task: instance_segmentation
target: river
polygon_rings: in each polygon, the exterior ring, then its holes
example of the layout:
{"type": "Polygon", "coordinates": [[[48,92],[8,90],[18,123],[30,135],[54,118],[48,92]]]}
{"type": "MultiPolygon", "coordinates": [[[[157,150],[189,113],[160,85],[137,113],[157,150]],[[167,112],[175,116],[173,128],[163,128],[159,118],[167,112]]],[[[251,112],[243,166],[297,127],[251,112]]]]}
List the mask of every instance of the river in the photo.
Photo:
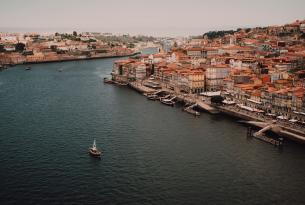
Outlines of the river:
{"type": "Polygon", "coordinates": [[[24,65],[16,66],[0,73],[0,180],[0,204],[150,204],[300,204],[304,203],[305,185],[305,150],[303,146],[288,141],[282,150],[260,141],[246,137],[247,128],[229,117],[204,113],[198,119],[176,108],[168,107],[158,102],[152,102],[129,88],[103,84],[102,79],[110,74],[114,58],[84,61],[42,64],[35,64],[30,71],[26,71],[24,65]],[[97,146],[104,151],[101,161],[88,156],[87,151],[94,138],[97,142],[97,146]]]}

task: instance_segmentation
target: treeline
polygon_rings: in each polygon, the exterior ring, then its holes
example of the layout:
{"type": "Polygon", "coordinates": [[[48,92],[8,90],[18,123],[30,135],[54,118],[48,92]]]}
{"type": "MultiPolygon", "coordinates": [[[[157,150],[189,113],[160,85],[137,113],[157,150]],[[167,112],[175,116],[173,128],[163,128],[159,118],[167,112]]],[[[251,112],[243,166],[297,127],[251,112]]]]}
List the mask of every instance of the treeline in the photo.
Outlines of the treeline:
{"type": "Polygon", "coordinates": [[[224,36],[229,34],[232,35],[236,32],[241,32],[239,31],[244,30],[244,32],[248,33],[253,29],[249,28],[239,28],[236,30],[226,30],[214,31],[210,31],[205,33],[201,36],[192,36],[191,38],[195,39],[196,38],[204,38],[205,36],[210,39],[220,38],[224,37],[224,36]]]}
{"type": "Polygon", "coordinates": [[[221,38],[225,36],[226,35],[232,34],[230,35],[232,35],[236,32],[233,30],[224,30],[220,31],[210,31],[204,34],[203,37],[206,36],[210,39],[221,38]]]}
{"type": "Polygon", "coordinates": [[[96,38],[102,41],[107,42],[117,42],[126,44],[130,43],[147,42],[156,40],[157,39],[151,36],[131,36],[127,35],[115,36],[107,36],[99,35],[101,36],[96,36],[96,38]]]}

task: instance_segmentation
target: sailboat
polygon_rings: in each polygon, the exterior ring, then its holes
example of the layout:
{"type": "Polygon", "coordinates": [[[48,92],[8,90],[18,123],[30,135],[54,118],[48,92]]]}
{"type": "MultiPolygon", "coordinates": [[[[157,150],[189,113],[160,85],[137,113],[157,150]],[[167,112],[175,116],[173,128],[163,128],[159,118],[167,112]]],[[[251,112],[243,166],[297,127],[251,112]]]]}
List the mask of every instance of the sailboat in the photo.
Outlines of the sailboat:
{"type": "Polygon", "coordinates": [[[100,158],[101,156],[101,151],[98,150],[96,146],[96,142],[95,138],[92,146],[92,147],[89,148],[89,153],[91,156],[100,158]]]}

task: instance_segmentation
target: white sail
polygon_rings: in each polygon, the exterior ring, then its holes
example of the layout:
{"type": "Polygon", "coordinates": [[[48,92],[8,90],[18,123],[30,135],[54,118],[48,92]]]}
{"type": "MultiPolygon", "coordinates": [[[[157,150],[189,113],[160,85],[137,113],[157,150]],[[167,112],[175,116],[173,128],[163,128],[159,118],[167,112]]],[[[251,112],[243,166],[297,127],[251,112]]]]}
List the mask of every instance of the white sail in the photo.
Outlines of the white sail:
{"type": "Polygon", "coordinates": [[[94,139],[93,145],[92,149],[95,150],[96,150],[96,140],[94,139]]]}

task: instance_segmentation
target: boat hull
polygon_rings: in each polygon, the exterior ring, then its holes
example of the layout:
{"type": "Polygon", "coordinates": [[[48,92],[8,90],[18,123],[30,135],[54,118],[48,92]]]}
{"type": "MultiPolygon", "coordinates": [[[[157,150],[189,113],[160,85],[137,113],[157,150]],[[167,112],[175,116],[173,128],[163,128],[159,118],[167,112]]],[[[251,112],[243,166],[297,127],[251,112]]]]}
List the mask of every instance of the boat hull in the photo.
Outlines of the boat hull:
{"type": "Polygon", "coordinates": [[[89,151],[89,155],[96,158],[100,158],[101,156],[101,152],[97,151],[92,151],[90,148],[89,151]]]}
{"type": "Polygon", "coordinates": [[[162,103],[169,106],[174,106],[176,104],[173,102],[168,102],[161,100],[161,104],[162,103]]]}
{"type": "Polygon", "coordinates": [[[111,80],[107,78],[104,78],[103,82],[104,80],[104,83],[109,84],[113,84],[115,83],[111,80]]]}

